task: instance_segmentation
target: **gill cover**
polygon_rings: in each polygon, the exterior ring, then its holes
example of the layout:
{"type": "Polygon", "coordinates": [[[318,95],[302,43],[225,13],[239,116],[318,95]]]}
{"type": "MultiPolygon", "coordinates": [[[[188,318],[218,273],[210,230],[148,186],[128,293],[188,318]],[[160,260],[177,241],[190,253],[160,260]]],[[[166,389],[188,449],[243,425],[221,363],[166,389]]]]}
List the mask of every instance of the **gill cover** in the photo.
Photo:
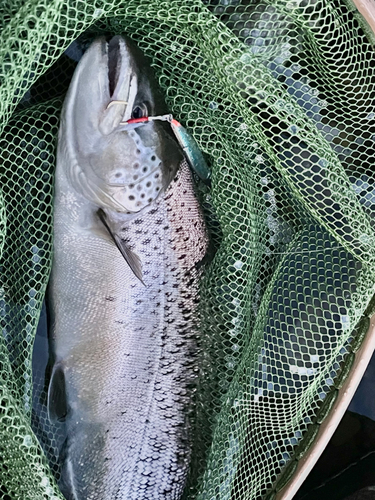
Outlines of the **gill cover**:
{"type": "Polygon", "coordinates": [[[108,42],[102,37],[95,40],[83,56],[76,69],[64,105],[59,141],[69,182],[78,192],[101,208],[129,213],[138,212],[151,203],[169,184],[175,175],[182,156],[178,145],[166,131],[163,124],[151,122],[137,130],[125,130],[121,123],[131,118],[135,111],[151,115],[164,110],[162,100],[156,89],[152,77],[141,53],[121,36],[116,36],[108,42]],[[113,106],[109,105],[114,101],[122,101],[113,106]]]}

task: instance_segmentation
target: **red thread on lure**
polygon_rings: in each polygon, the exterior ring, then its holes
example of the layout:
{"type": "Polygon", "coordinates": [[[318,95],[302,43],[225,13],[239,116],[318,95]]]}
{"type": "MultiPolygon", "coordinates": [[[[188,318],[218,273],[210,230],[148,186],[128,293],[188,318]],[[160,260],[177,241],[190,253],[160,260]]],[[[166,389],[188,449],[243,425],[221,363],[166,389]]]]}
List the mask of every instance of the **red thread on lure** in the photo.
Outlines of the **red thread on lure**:
{"type": "Polygon", "coordinates": [[[168,121],[169,123],[173,123],[177,126],[181,126],[173,117],[171,114],[166,114],[168,115],[153,116],[137,118],[130,119],[124,122],[121,122],[122,125],[141,123],[145,123],[151,121],[168,121]]]}
{"type": "Polygon", "coordinates": [[[147,122],[149,121],[148,117],[141,117],[143,118],[138,118],[130,119],[125,122],[127,124],[131,124],[138,123],[147,122]]]}

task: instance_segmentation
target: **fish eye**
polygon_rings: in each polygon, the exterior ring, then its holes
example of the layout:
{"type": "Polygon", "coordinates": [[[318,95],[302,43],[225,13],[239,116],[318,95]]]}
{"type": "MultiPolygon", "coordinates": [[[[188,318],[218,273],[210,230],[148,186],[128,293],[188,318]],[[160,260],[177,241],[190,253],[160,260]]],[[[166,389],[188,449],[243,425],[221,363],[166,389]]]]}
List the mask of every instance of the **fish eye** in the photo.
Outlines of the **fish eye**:
{"type": "Polygon", "coordinates": [[[143,118],[148,116],[148,113],[147,106],[143,103],[139,105],[137,105],[133,108],[132,115],[132,119],[134,119],[143,118]]]}

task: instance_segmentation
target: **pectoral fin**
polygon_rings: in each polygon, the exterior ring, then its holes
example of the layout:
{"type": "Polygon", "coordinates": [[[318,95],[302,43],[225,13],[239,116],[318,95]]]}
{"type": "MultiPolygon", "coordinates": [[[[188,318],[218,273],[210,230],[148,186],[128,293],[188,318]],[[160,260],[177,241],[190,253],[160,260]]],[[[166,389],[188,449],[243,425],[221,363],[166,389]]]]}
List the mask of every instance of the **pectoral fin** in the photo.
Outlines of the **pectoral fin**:
{"type": "Polygon", "coordinates": [[[109,226],[105,212],[100,208],[97,213],[100,219],[109,233],[114,242],[132,271],[137,278],[145,285],[143,278],[141,261],[138,255],[130,249],[126,242],[121,239],[109,226]]]}
{"type": "Polygon", "coordinates": [[[47,403],[48,415],[49,419],[52,423],[63,422],[68,412],[68,407],[66,395],[66,389],[64,368],[62,363],[56,363],[53,367],[50,381],[48,389],[47,403]]]}

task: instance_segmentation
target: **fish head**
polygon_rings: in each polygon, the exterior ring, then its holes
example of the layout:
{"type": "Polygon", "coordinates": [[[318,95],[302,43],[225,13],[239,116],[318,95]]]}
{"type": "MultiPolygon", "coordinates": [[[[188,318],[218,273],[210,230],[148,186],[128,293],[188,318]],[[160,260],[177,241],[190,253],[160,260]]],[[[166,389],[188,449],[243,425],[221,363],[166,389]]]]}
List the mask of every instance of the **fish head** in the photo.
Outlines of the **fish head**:
{"type": "Polygon", "coordinates": [[[125,124],[126,120],[166,113],[165,104],[150,67],[142,53],[122,36],[115,36],[108,42],[103,36],[95,40],[84,54],[77,67],[65,101],[59,140],[64,145],[66,174],[72,186],[84,196],[103,208],[130,213],[139,212],[164,192],[175,175],[182,158],[182,152],[176,141],[168,130],[169,125],[161,122],[152,121],[131,126],[125,124]]]}

